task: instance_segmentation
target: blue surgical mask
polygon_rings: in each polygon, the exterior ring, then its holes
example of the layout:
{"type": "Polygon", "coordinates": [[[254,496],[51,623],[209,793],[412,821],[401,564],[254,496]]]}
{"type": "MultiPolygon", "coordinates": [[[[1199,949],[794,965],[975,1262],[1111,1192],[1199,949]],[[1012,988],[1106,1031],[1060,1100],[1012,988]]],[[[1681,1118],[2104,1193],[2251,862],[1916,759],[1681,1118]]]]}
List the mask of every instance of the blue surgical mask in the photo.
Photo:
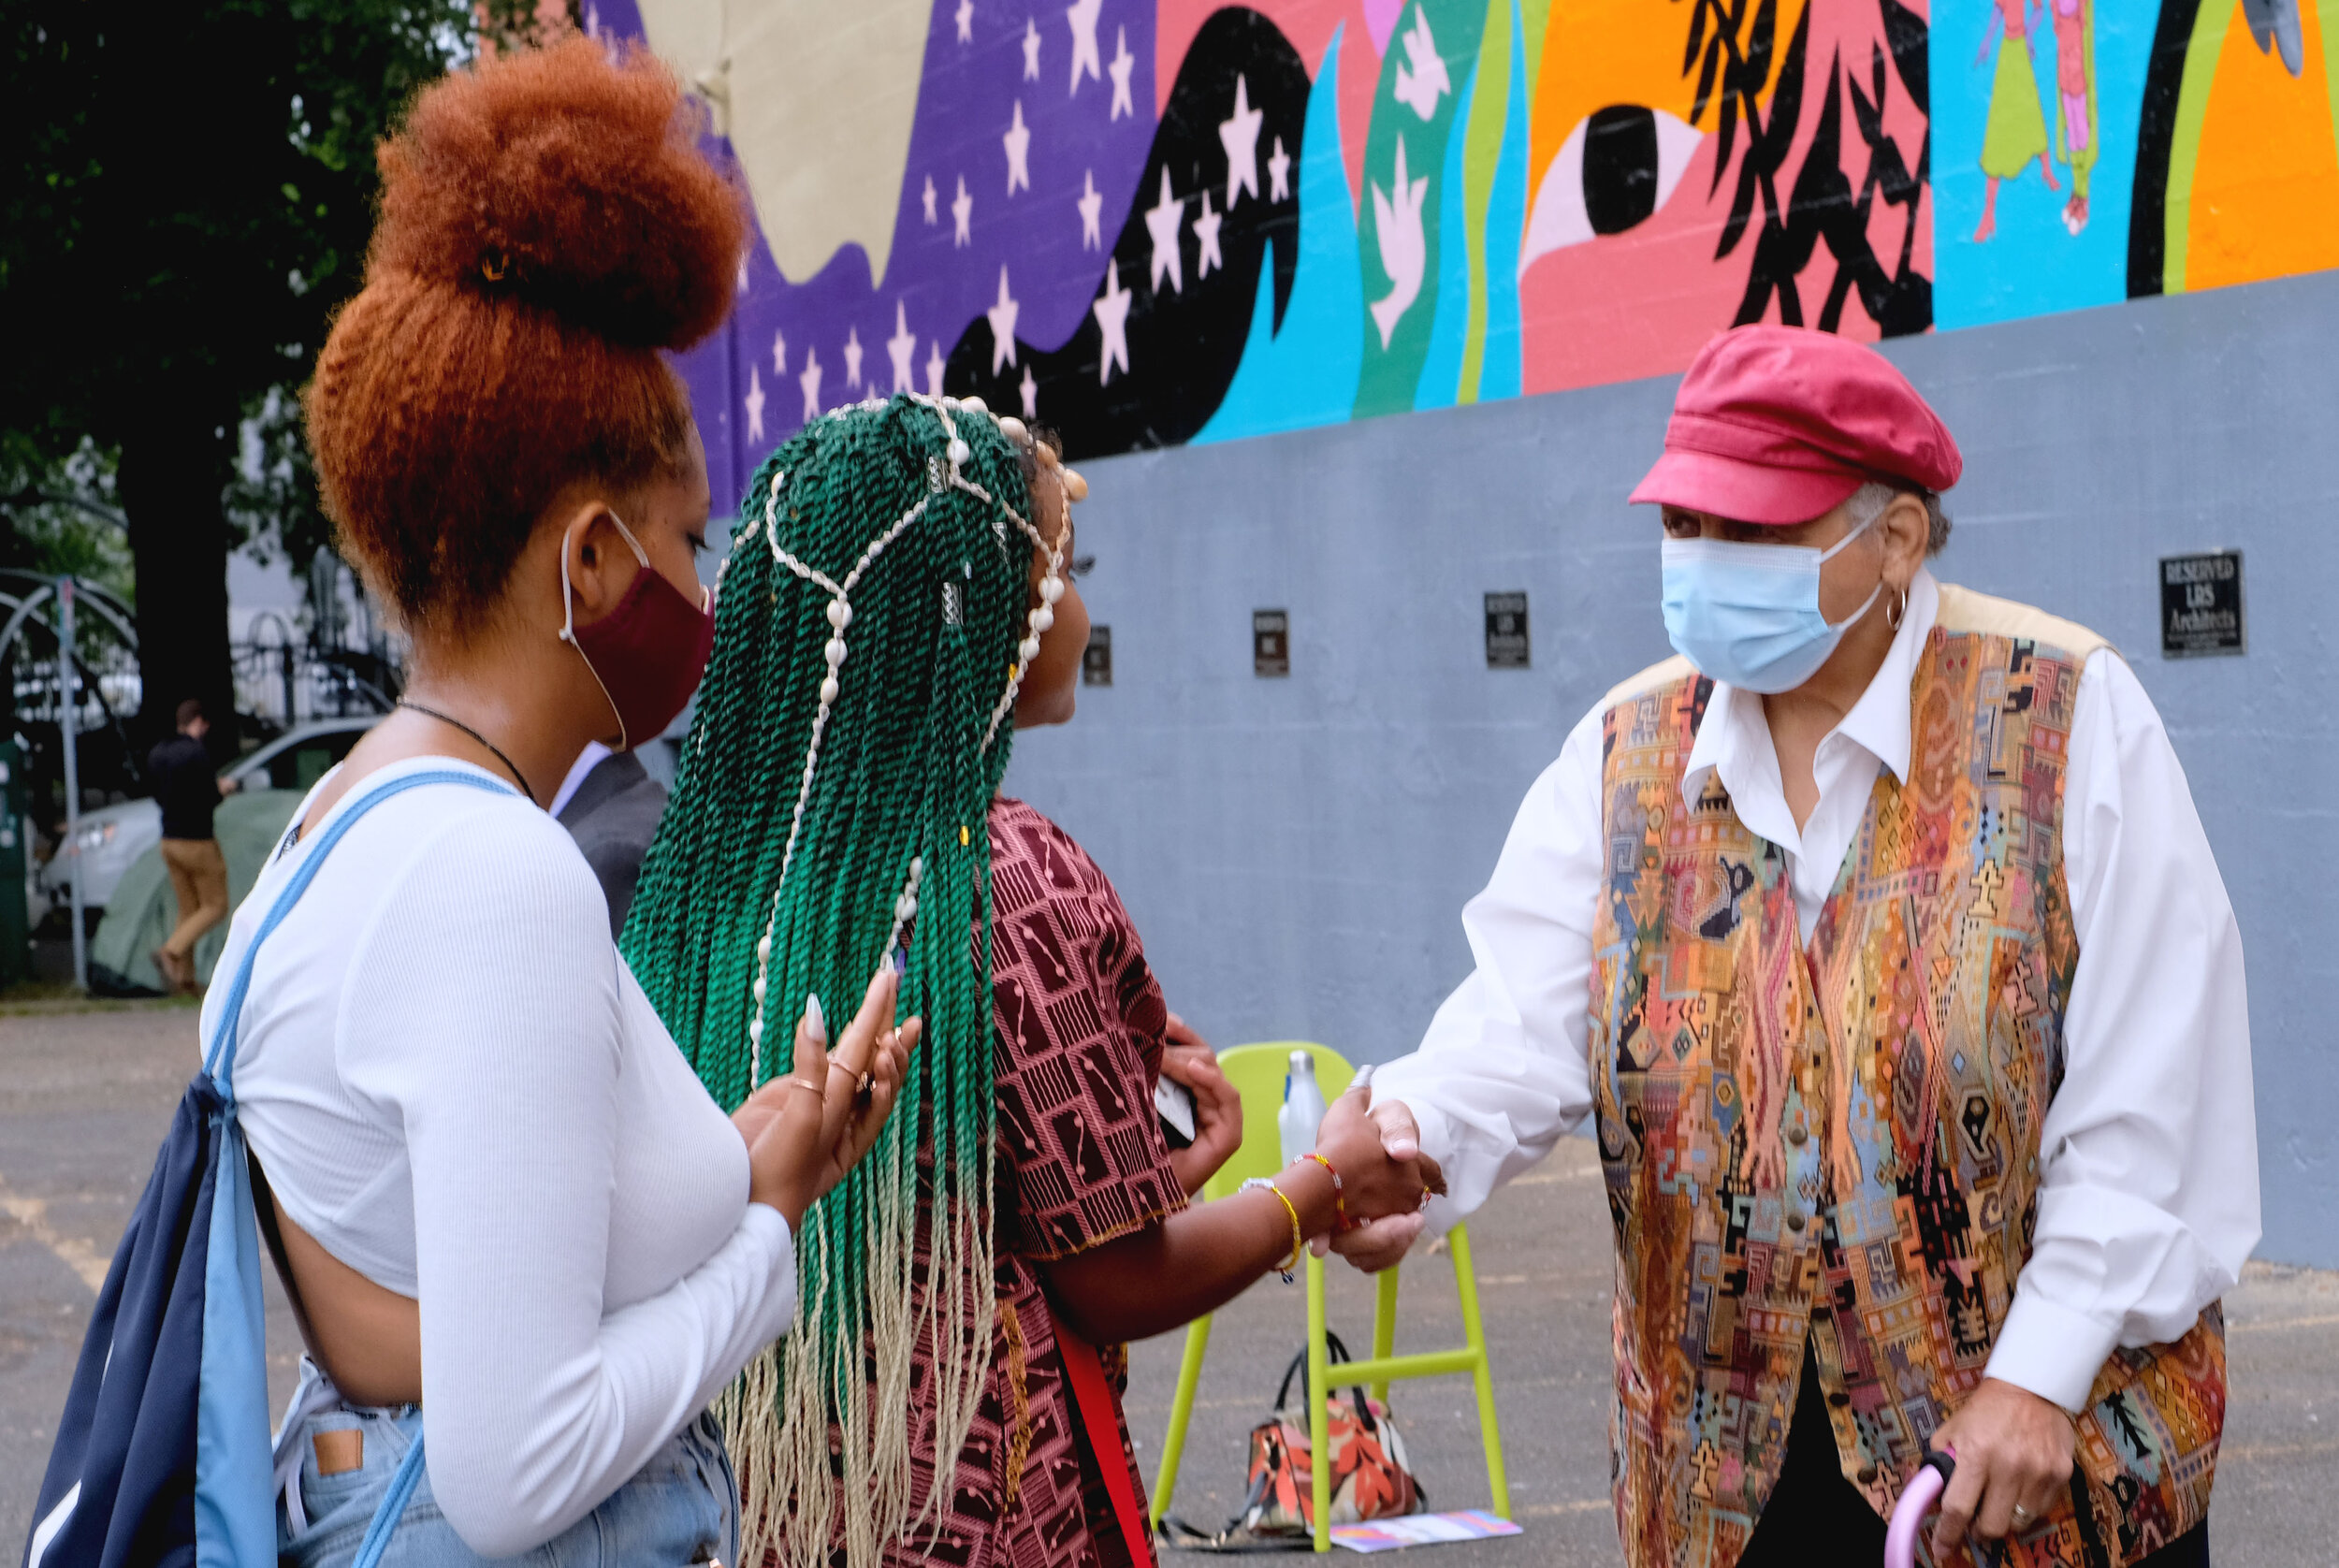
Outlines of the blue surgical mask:
{"type": "Polygon", "coordinates": [[[1866,614],[1882,589],[1882,581],[1849,617],[1830,625],[1820,607],[1821,567],[1873,525],[1873,518],[1827,549],[1703,539],[1665,538],[1663,543],[1663,609],[1671,645],[1707,676],[1755,693],[1780,693],[1803,685],[1828,661],[1847,629],[1866,614]]]}

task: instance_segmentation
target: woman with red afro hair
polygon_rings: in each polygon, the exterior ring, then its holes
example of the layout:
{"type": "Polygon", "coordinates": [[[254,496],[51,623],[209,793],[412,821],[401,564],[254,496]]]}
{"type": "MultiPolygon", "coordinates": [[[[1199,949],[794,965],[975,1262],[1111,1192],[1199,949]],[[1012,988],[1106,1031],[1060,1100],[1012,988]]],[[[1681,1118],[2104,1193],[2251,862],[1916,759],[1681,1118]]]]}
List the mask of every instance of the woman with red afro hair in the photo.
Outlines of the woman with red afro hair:
{"type": "Polygon", "coordinates": [[[283,1561],[347,1563],[402,1467],[414,1481],[387,1561],[461,1565],[545,1548],[548,1560],[648,1565],[736,1560],[735,1486],[707,1401],[789,1324],[795,1299],[793,1227],[875,1139],[919,1026],[895,1028],[893,973],[881,976],[834,1049],[816,1002],[798,1029],[796,1067],[727,1117],[701,1085],[612,945],[599,884],[544,802],[589,741],[622,748],[660,734],[700,680],[712,625],[692,560],[710,505],[704,452],[684,387],[663,356],[704,338],[725,316],[747,228],[738,194],[701,155],[680,88],[658,64],[578,39],[461,72],[424,92],[382,155],[384,203],[362,291],[339,316],[308,396],[311,443],[342,549],[405,627],[414,649],[406,698],[313,791],[236,921],[223,962],[232,974],[285,886],[313,878],[256,954],[240,1017],[235,1092],[268,1199],[260,1207],[309,1351],[277,1447],[283,1561]]]}

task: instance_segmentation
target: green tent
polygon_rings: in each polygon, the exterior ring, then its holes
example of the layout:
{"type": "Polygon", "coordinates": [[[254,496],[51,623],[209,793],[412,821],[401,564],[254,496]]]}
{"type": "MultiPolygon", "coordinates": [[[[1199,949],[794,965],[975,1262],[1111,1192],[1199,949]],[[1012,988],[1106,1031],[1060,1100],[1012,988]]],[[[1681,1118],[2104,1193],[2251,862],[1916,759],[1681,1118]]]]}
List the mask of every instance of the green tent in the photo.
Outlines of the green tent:
{"type": "MultiPolygon", "coordinates": [[[[115,995],[156,995],[167,989],[152,957],[178,922],[178,906],[157,845],[134,862],[119,881],[90,948],[90,981],[93,991],[115,995]]],[[[288,826],[305,792],[298,790],[260,790],[225,796],[215,813],[215,830],[226,861],[231,910],[240,904],[288,826]]],[[[224,922],[197,941],[194,954],[198,980],[207,983],[226,938],[227,925],[224,922]]]]}

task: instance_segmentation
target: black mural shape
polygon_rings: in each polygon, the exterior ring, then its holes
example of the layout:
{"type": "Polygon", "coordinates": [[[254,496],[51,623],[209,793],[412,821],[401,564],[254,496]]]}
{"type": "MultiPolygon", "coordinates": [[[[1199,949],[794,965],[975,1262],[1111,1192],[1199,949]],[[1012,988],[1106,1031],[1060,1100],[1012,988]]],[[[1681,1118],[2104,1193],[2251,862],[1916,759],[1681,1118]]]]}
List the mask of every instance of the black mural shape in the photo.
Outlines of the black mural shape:
{"type": "Polygon", "coordinates": [[[2164,291],[2168,184],[2185,65],[2198,14],[2199,0],[2162,0],[2140,105],[2136,162],[2131,201],[2127,292],[2131,298],[2159,295],[2164,291]]]}
{"type": "Polygon", "coordinates": [[[1645,106],[1619,105],[1601,109],[1591,115],[1586,126],[1582,167],[1582,192],[1589,226],[1598,235],[1620,234],[1653,214],[1660,180],[1660,153],[1654,116],[1645,106]]]}
{"type": "Polygon", "coordinates": [[[1823,240],[1837,262],[1835,279],[1812,326],[1834,332],[1852,289],[1886,337],[1917,333],[1931,327],[1931,283],[1912,266],[1919,204],[1930,175],[1926,23],[1897,0],[1877,0],[1891,51],[1892,74],[1928,123],[1927,142],[1912,173],[1881,125],[1889,82],[1883,49],[1873,51],[1867,92],[1837,56],[1831,60],[1819,122],[1787,201],[1778,191],[1803,112],[1810,11],[1803,10],[1780,66],[1766,119],[1758,98],[1770,78],[1778,0],[1760,0],[1743,53],[1735,33],[1745,0],[1695,0],[1684,73],[1695,63],[1699,73],[1692,123],[1701,121],[1719,86],[1719,121],[1714,189],[1726,175],[1743,119],[1748,142],[1716,260],[1731,255],[1753,221],[1759,196],[1762,213],[1736,324],[1764,321],[1775,299],[1780,322],[1806,325],[1798,280],[1823,240]],[[1888,272],[1868,240],[1868,219],[1877,196],[1907,214],[1896,267],[1888,272]],[[1842,166],[1841,98],[1849,94],[1868,166],[1856,194],[1842,166]]]}
{"type": "MultiPolygon", "coordinates": [[[[1272,254],[1275,325],[1280,326],[1297,271],[1300,216],[1298,191],[1310,80],[1301,58],[1272,22],[1250,8],[1228,7],[1210,16],[1184,56],[1112,254],[1120,288],[1130,295],[1126,323],[1127,370],[1116,363],[1099,384],[1104,337],[1092,310],[1064,346],[1045,353],[1017,340],[1015,363],[993,370],[994,342],[987,320],[972,322],[949,356],[943,385],[953,396],[980,395],[996,414],[1021,414],[1023,371],[1028,367],[1035,380],[1037,419],[1062,435],[1068,454],[1075,457],[1174,445],[1190,440],[1216,411],[1240,365],[1253,317],[1261,270],[1272,254]],[[1227,208],[1228,159],[1218,131],[1233,107],[1238,76],[1250,107],[1264,115],[1257,138],[1258,193],[1227,208]],[[1183,286],[1153,290],[1146,211],[1158,203],[1165,167],[1174,195],[1184,199],[1178,229],[1183,286]],[[1218,241],[1224,264],[1199,277],[1199,243],[1193,228],[1205,190],[1222,221],[1218,241]],[[1277,138],[1291,162],[1286,199],[1272,202],[1268,160],[1277,138]]],[[[1100,274],[1096,298],[1102,298],[1109,281],[1100,274]]]]}

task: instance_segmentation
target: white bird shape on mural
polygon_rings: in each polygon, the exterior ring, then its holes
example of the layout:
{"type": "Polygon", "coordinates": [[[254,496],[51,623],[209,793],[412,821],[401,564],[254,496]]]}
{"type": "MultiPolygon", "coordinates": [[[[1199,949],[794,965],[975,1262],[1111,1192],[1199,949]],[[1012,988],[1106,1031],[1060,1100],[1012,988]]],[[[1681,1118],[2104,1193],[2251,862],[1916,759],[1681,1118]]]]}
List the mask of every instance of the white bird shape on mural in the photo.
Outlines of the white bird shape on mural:
{"type": "Polygon", "coordinates": [[[1426,241],[1422,215],[1429,181],[1428,175],[1408,181],[1406,144],[1401,134],[1396,153],[1393,195],[1373,182],[1372,189],[1379,256],[1384,270],[1393,283],[1391,293],[1370,307],[1379,329],[1386,351],[1397,323],[1419,296],[1426,269],[1426,241]]]}
{"type": "Polygon", "coordinates": [[[1402,36],[1407,59],[1398,64],[1392,96],[1412,108],[1425,123],[1435,116],[1440,96],[1452,91],[1446,65],[1437,50],[1425,9],[1416,7],[1414,26],[1402,36]]]}

